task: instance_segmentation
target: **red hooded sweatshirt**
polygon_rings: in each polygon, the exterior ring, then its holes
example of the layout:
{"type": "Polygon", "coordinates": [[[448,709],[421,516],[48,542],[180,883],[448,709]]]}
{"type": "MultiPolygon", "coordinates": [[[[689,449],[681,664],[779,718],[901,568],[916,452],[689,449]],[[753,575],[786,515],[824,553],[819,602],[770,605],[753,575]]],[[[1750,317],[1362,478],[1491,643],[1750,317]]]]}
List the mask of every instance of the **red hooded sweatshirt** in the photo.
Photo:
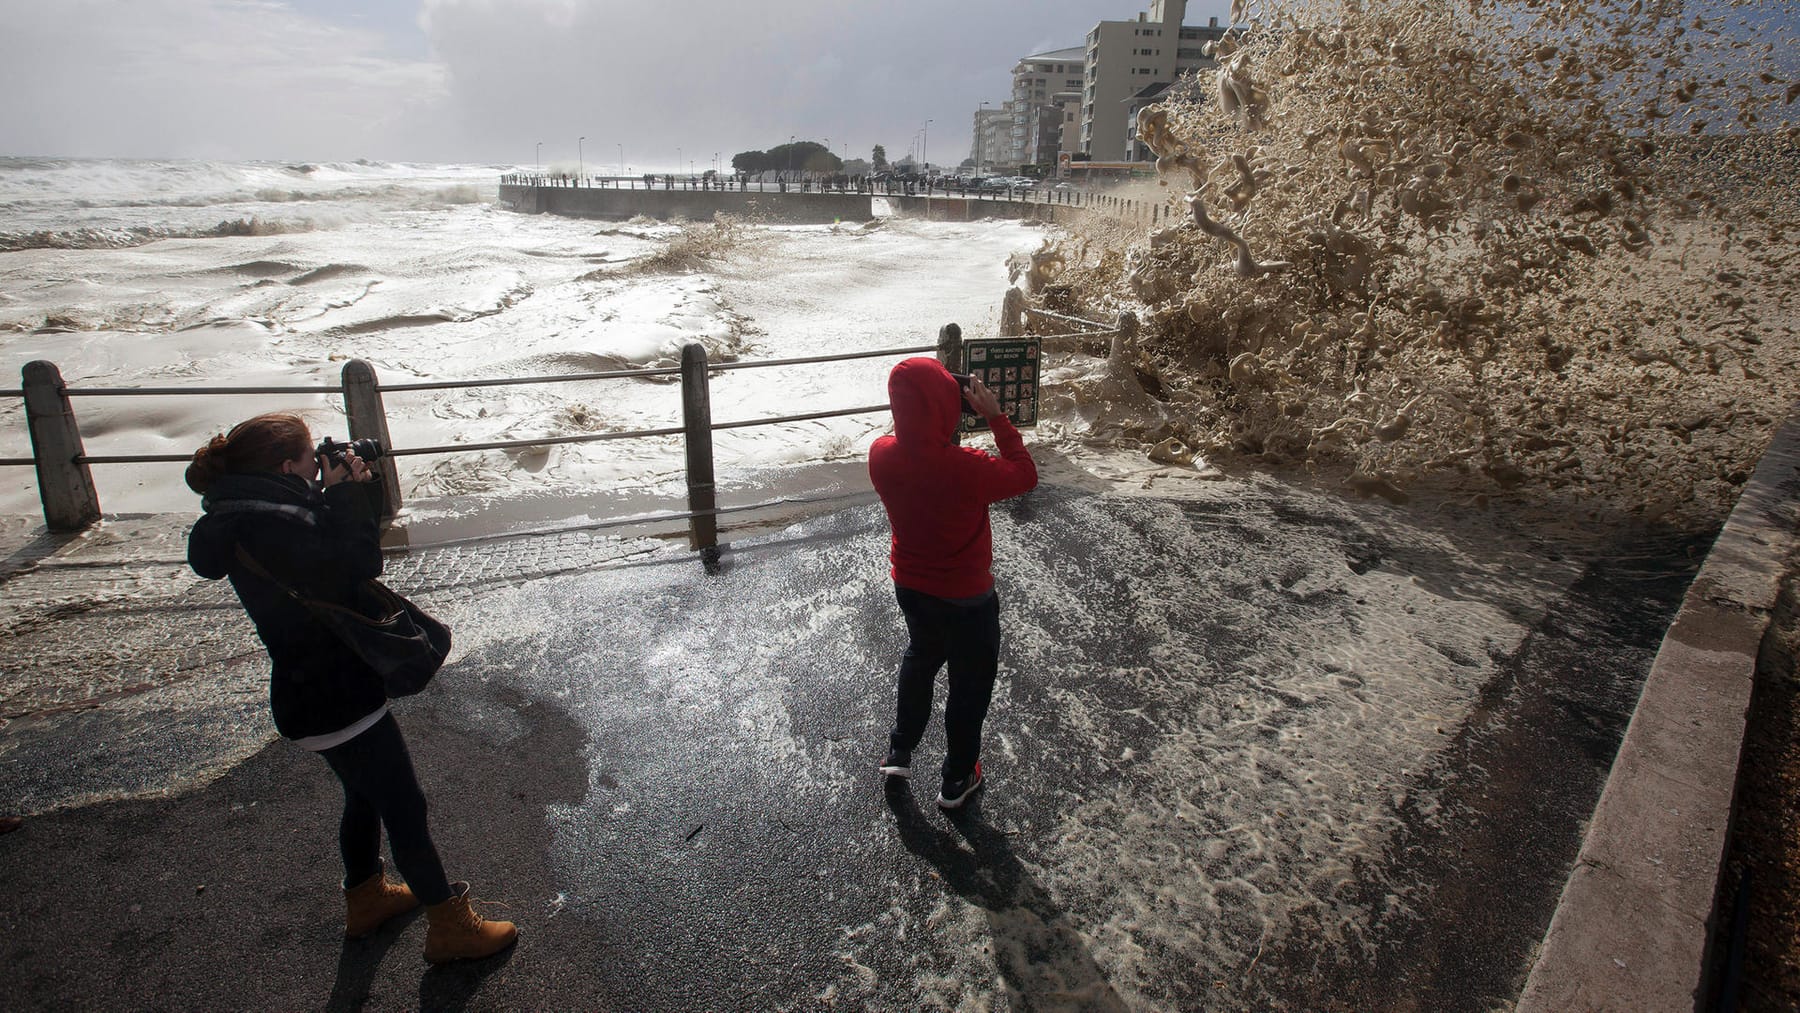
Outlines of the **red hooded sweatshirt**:
{"type": "Polygon", "coordinates": [[[904,360],[891,371],[888,388],[896,433],[878,438],[870,448],[869,474],[886,510],[892,531],[890,558],[895,584],[942,598],[972,598],[984,595],[993,587],[991,532],[987,508],[991,503],[1030,491],[1037,483],[1037,471],[1017,429],[1003,416],[988,419],[1001,457],[955,444],[952,439],[960,418],[961,391],[955,378],[935,359],[921,357],[904,360]]]}

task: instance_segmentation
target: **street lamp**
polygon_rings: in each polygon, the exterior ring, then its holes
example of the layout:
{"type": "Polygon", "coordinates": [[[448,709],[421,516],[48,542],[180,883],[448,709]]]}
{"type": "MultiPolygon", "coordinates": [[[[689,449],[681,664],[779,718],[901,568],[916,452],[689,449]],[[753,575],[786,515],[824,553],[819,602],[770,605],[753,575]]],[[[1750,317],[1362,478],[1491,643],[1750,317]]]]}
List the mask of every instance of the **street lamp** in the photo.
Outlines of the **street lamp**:
{"type": "Polygon", "coordinates": [[[623,151],[622,143],[617,144],[619,155],[619,161],[620,175],[624,176],[626,173],[625,159],[623,151]]]}
{"type": "Polygon", "coordinates": [[[578,166],[577,181],[579,182],[583,166],[583,154],[582,145],[585,140],[585,136],[578,137],[578,166]]]}
{"type": "Polygon", "coordinates": [[[981,101],[976,122],[976,176],[983,176],[983,163],[985,152],[985,129],[986,123],[985,108],[989,103],[985,101],[981,101]]]}
{"type": "Polygon", "coordinates": [[[541,153],[542,141],[536,142],[535,161],[537,166],[541,171],[541,153]]]}
{"type": "Polygon", "coordinates": [[[679,174],[679,168],[684,160],[683,149],[678,145],[678,156],[676,168],[679,174]]]}

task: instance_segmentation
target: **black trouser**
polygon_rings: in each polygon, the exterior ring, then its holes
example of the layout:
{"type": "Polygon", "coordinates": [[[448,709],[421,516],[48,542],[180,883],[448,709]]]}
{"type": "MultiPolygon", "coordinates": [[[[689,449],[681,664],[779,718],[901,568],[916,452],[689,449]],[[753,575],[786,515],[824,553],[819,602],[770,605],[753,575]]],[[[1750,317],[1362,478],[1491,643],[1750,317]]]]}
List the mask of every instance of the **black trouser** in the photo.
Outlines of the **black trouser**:
{"type": "Polygon", "coordinates": [[[899,668],[896,719],[889,738],[893,748],[910,751],[917,746],[929,721],[936,673],[948,663],[948,692],[944,716],[947,746],[941,772],[946,781],[960,780],[971,772],[979,759],[981,731],[990,704],[1000,644],[998,595],[992,593],[976,604],[960,604],[896,585],[896,596],[907,625],[909,641],[899,668]]]}
{"type": "Polygon", "coordinates": [[[380,871],[381,829],[385,825],[396,868],[420,902],[428,906],[449,899],[451,889],[427,827],[427,804],[411,764],[409,752],[391,712],[361,734],[320,754],[343,784],[345,799],[339,834],[346,888],[361,883],[380,871]]]}

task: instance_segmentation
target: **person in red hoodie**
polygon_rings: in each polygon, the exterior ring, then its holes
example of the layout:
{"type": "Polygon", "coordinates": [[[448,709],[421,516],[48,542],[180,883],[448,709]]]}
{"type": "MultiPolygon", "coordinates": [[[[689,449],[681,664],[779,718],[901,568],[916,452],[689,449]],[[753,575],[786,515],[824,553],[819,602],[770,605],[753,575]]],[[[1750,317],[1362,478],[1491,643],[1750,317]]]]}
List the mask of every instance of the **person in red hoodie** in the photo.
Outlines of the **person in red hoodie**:
{"type": "Polygon", "coordinates": [[[891,572],[909,638],[899,669],[896,714],[881,772],[892,777],[911,777],[911,757],[929,721],[936,672],[948,663],[948,692],[944,715],[947,745],[938,804],[945,809],[959,808],[982,784],[980,740],[996,674],[1000,641],[999,602],[994,588],[989,504],[1030,491],[1037,483],[1036,465],[994,394],[976,378],[966,387],[934,358],[910,358],[894,366],[888,386],[895,432],[873,442],[868,469],[891,525],[891,572]],[[988,420],[1000,456],[957,445],[955,438],[965,396],[970,406],[988,420]]]}

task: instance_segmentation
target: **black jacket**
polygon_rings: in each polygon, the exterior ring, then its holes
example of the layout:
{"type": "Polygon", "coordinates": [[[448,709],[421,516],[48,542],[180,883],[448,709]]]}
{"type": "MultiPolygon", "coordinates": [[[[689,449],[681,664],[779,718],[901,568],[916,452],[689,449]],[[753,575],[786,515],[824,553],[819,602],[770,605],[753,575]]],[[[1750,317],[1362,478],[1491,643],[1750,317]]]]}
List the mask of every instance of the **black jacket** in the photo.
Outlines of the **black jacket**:
{"type": "Polygon", "coordinates": [[[341,604],[350,604],[355,586],[383,572],[378,527],[364,490],[351,483],[341,483],[318,493],[297,476],[273,474],[238,474],[223,476],[201,501],[205,514],[189,532],[188,561],[195,572],[208,580],[228,576],[272,660],[270,705],[278,732],[292,739],[336,732],[379,708],[386,698],[380,678],[303,606],[274,584],[247,571],[235,553],[238,544],[270,574],[303,595],[341,604]]]}

